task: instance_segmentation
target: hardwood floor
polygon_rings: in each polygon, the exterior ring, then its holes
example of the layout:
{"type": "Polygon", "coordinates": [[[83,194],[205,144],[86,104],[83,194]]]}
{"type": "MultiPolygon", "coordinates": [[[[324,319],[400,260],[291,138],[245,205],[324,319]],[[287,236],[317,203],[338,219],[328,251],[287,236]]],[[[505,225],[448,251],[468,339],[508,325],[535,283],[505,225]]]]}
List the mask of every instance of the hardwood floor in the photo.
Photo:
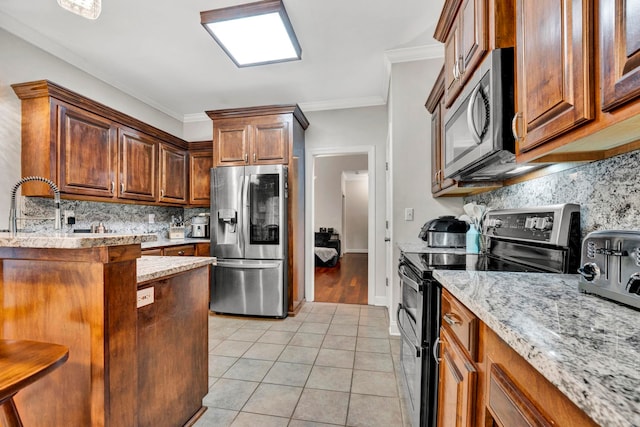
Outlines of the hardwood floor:
{"type": "Polygon", "coordinates": [[[368,301],[368,255],[359,253],[346,253],[342,257],[334,267],[315,267],[315,301],[324,302],[367,305],[368,301]]]}

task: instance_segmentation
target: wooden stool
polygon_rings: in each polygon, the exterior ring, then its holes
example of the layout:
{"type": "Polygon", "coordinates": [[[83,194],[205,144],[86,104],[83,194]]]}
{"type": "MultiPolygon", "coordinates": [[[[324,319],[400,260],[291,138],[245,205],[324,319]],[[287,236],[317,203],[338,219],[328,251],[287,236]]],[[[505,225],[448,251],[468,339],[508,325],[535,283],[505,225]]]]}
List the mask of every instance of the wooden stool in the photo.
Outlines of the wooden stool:
{"type": "Polygon", "coordinates": [[[0,340],[0,420],[4,417],[7,427],[21,427],[22,425],[13,397],[18,391],[41,378],[61,365],[68,359],[68,348],[61,345],[32,341],[19,340],[0,340]]]}

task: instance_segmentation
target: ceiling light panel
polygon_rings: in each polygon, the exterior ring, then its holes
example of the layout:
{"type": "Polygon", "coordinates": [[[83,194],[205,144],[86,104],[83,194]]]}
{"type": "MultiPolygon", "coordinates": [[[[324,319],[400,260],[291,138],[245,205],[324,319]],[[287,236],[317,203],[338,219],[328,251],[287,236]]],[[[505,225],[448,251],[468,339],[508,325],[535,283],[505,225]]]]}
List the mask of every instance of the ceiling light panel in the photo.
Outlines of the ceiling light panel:
{"type": "Polygon", "coordinates": [[[101,0],[57,0],[58,4],[63,8],[71,12],[81,16],[85,18],[94,20],[98,18],[101,12],[101,0]]]}
{"type": "Polygon", "coordinates": [[[267,0],[260,2],[201,12],[201,22],[204,27],[238,67],[252,66],[286,61],[297,60],[301,59],[301,49],[281,0],[267,0]]]}

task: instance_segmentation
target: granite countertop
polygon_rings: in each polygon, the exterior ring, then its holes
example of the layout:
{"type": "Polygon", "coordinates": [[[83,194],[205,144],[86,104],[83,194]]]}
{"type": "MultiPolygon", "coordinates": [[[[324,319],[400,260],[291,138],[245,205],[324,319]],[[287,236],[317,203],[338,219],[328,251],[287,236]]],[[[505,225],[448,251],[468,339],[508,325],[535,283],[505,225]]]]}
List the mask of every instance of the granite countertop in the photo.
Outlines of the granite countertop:
{"type": "Polygon", "coordinates": [[[0,247],[39,248],[71,249],[136,244],[156,240],[157,236],[153,234],[123,234],[101,233],[54,233],[17,233],[14,237],[9,233],[0,233],[0,247]]]}
{"type": "Polygon", "coordinates": [[[162,239],[158,239],[154,241],[144,242],[140,245],[142,249],[149,249],[154,248],[171,246],[184,245],[198,243],[210,243],[210,238],[194,238],[172,239],[162,239]]]}
{"type": "Polygon", "coordinates": [[[426,242],[402,242],[397,244],[398,248],[403,252],[420,253],[453,253],[462,254],[466,253],[466,248],[438,248],[428,247],[426,242]]]}
{"type": "Polygon", "coordinates": [[[208,265],[215,265],[217,259],[213,257],[200,257],[160,256],[143,256],[137,260],[137,284],[159,279],[166,276],[194,269],[208,265]]]}
{"type": "Polygon", "coordinates": [[[433,275],[449,291],[480,318],[490,328],[598,424],[609,426],[640,426],[640,311],[578,291],[579,275],[459,271],[436,270],[433,275]]]}

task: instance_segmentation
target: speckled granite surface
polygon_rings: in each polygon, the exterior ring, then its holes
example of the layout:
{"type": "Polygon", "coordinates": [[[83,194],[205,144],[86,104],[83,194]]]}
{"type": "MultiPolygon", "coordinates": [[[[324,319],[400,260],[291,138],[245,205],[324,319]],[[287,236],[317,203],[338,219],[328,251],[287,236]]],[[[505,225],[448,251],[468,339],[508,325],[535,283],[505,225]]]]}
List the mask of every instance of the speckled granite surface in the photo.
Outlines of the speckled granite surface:
{"type": "Polygon", "coordinates": [[[144,242],[140,245],[142,249],[147,249],[161,247],[183,245],[187,244],[202,243],[210,243],[210,239],[200,238],[186,238],[182,239],[159,239],[155,241],[144,242]]]}
{"type": "Polygon", "coordinates": [[[419,243],[411,242],[402,242],[397,244],[398,248],[403,252],[422,253],[457,253],[462,254],[466,253],[466,248],[432,248],[428,247],[426,242],[419,243]]]}
{"type": "Polygon", "coordinates": [[[139,244],[143,242],[156,240],[158,236],[151,234],[115,234],[109,233],[105,234],[83,233],[17,233],[15,237],[8,233],[0,233],[0,247],[42,248],[55,248],[62,249],[85,248],[107,246],[112,246],[134,244],[139,244]]]}
{"type": "Polygon", "coordinates": [[[166,276],[194,269],[208,265],[215,265],[217,258],[209,257],[190,257],[168,256],[143,256],[137,260],[137,280],[138,284],[158,279],[166,276]]]}
{"type": "Polygon", "coordinates": [[[640,426],[640,312],[578,291],[578,275],[457,271],[436,270],[434,276],[457,298],[471,310],[517,352],[595,421],[602,426],[640,426]]]}

